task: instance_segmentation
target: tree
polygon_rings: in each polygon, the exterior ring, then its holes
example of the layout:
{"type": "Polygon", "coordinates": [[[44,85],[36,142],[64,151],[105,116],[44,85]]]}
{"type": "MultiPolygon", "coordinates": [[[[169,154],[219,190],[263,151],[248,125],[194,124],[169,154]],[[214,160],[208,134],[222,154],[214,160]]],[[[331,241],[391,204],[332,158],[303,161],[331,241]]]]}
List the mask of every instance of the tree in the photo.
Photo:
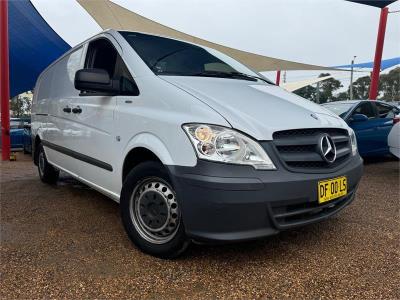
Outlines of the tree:
{"type": "Polygon", "coordinates": [[[31,109],[31,98],[27,96],[25,95],[27,94],[23,94],[13,97],[10,101],[10,110],[12,111],[12,115],[15,117],[21,117],[30,115],[31,109]]]}
{"type": "Polygon", "coordinates": [[[347,92],[342,92],[338,93],[334,98],[333,101],[348,100],[349,98],[349,93],[347,92]]]}
{"type": "Polygon", "coordinates": [[[12,115],[15,117],[21,117],[23,114],[23,104],[20,98],[21,97],[16,96],[12,98],[10,102],[10,110],[12,111],[12,115]]]}
{"type": "MultiPolygon", "coordinates": [[[[329,79],[321,81],[319,85],[319,95],[320,93],[319,99],[319,103],[324,103],[329,100],[331,101],[336,99],[333,95],[333,93],[337,90],[342,87],[342,85],[340,81],[336,79],[332,78],[329,78],[329,79]]],[[[321,73],[318,77],[323,77],[330,76],[330,74],[328,73],[321,73]]]]}
{"type": "MultiPolygon", "coordinates": [[[[378,91],[379,89],[380,100],[395,101],[400,101],[400,67],[397,67],[389,72],[388,74],[384,74],[380,75],[379,86],[378,91]]],[[[362,100],[363,99],[368,99],[369,97],[370,84],[371,82],[370,76],[365,76],[357,79],[353,84],[353,98],[362,100]]]]}
{"type": "Polygon", "coordinates": [[[359,77],[354,83],[353,81],[353,99],[357,99],[362,100],[368,99],[371,80],[369,76],[359,77]]]}
{"type": "Polygon", "coordinates": [[[296,94],[304,98],[315,102],[316,100],[316,88],[310,85],[308,85],[293,92],[296,94]]]}
{"type": "MultiPolygon", "coordinates": [[[[400,67],[398,67],[388,72],[390,73],[380,75],[379,92],[379,100],[394,101],[400,101],[400,67]]],[[[324,103],[328,101],[349,100],[349,95],[350,85],[347,89],[347,92],[341,92],[334,96],[333,93],[343,86],[340,81],[332,78],[319,82],[319,103],[324,103]]],[[[371,81],[370,76],[363,76],[353,82],[353,99],[359,100],[368,99],[371,81]]],[[[312,101],[316,102],[317,96],[317,89],[311,86],[307,86],[293,92],[296,94],[312,101]]],[[[323,73],[318,76],[320,77],[329,76],[329,73],[323,73]]]]}
{"type": "MultiPolygon", "coordinates": [[[[317,102],[318,95],[317,97],[318,89],[319,85],[319,103],[324,103],[328,100],[333,101],[337,99],[332,95],[335,91],[342,87],[342,85],[340,81],[333,78],[330,78],[325,80],[321,81],[317,87],[314,87],[310,85],[294,91],[294,93],[309,100],[317,102]]],[[[317,77],[322,78],[320,77],[330,76],[330,73],[322,73],[317,77]]]]}
{"type": "Polygon", "coordinates": [[[24,97],[24,111],[25,115],[29,115],[31,114],[32,102],[32,98],[26,97],[24,97]]]}
{"type": "Polygon", "coordinates": [[[388,74],[384,74],[380,76],[380,80],[379,89],[381,95],[380,99],[390,101],[400,101],[400,67],[391,70],[388,74]]]}

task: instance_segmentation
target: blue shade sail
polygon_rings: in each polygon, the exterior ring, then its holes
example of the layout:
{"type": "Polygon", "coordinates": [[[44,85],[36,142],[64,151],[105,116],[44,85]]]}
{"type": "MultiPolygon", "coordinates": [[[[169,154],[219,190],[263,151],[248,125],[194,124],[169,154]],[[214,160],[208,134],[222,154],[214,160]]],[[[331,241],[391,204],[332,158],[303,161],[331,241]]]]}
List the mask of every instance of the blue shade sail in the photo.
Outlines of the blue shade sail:
{"type": "Polygon", "coordinates": [[[32,90],[38,77],[42,71],[56,59],[71,48],[49,25],[42,17],[35,8],[30,1],[24,0],[8,2],[9,24],[9,51],[10,73],[10,96],[12,97],[28,90],[32,90]]]}
{"type": "MultiPolygon", "coordinates": [[[[396,58],[386,59],[381,61],[381,70],[384,70],[391,67],[398,65],[400,65],[400,57],[394,57],[396,58]]],[[[367,63],[362,63],[354,64],[353,67],[356,68],[367,68],[372,69],[374,63],[372,62],[365,62],[367,63]]],[[[332,68],[341,68],[345,69],[347,68],[351,68],[351,64],[349,65],[345,65],[335,66],[332,68]]]]}

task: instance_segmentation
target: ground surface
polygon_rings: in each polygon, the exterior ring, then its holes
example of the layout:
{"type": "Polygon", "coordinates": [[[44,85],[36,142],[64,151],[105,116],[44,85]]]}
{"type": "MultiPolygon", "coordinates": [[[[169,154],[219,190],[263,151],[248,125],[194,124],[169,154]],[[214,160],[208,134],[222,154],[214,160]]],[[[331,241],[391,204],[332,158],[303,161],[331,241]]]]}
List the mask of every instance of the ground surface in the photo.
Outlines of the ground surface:
{"type": "Polygon", "coordinates": [[[261,241],[225,246],[192,246],[184,257],[173,261],[164,261],[143,254],[131,245],[120,222],[118,205],[100,194],[67,177],[63,178],[56,187],[41,183],[29,157],[20,155],[17,162],[9,162],[1,164],[1,264],[0,299],[33,298],[140,298],[155,298],[160,299],[175,298],[275,298],[279,299],[320,298],[400,299],[399,282],[400,258],[399,245],[399,163],[395,161],[385,161],[367,164],[356,200],[336,217],[318,224],[286,232],[261,241]]]}

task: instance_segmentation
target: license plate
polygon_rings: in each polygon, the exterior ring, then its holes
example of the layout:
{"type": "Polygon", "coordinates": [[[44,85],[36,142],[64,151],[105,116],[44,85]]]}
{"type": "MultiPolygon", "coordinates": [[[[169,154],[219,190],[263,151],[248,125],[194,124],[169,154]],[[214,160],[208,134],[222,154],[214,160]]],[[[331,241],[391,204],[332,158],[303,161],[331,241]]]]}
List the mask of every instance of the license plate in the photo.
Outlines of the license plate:
{"type": "Polygon", "coordinates": [[[347,178],[344,176],[336,178],[320,181],[318,183],[318,202],[321,204],[332,200],[346,195],[347,193],[347,178]]]}

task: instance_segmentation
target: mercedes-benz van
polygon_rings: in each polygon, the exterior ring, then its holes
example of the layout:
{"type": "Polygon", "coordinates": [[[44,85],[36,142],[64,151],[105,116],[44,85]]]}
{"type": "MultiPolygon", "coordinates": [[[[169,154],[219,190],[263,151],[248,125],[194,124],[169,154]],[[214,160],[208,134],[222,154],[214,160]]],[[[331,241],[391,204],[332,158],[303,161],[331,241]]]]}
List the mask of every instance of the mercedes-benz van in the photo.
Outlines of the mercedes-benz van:
{"type": "Polygon", "coordinates": [[[41,181],[55,184],[61,170],[120,203],[122,221],[129,237],[143,252],[166,258],[175,257],[185,250],[191,241],[206,243],[242,241],[269,236],[284,230],[326,219],[341,210],[353,200],[362,172],[362,160],[358,154],[354,133],[343,120],[320,106],[284,90],[237,61],[215,50],[175,39],[135,32],[107,30],[76,46],[48,67],[38,78],[33,99],[32,120],[33,155],[41,181]]]}

